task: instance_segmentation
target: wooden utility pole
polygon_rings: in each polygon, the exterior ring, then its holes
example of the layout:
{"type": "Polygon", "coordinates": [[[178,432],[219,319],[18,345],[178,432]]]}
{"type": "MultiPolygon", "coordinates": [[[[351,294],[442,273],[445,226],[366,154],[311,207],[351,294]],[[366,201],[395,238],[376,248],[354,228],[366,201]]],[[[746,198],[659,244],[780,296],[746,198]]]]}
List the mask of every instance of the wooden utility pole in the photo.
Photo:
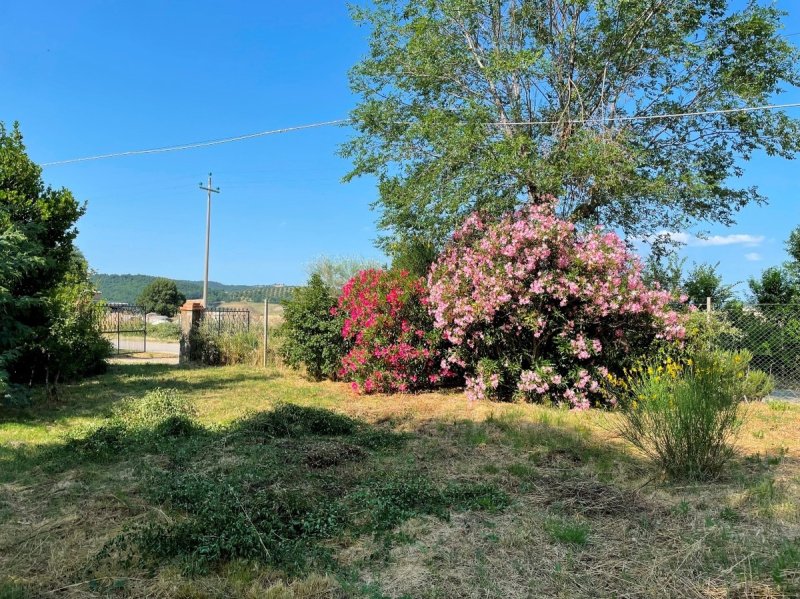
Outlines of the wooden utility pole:
{"type": "Polygon", "coordinates": [[[211,207],[211,193],[220,193],[220,188],[212,188],[212,173],[208,174],[208,184],[204,188],[203,183],[199,183],[200,189],[208,191],[207,204],[206,233],[205,248],[205,262],[202,303],[204,308],[207,308],[209,263],[210,239],[211,207]]]}

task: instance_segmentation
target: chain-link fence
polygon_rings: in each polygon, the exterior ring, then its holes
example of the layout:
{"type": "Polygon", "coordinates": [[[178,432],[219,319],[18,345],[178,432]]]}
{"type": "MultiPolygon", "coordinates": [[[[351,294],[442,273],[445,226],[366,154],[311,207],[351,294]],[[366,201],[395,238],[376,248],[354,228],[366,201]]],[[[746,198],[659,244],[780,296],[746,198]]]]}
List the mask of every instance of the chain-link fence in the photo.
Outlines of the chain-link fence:
{"type": "Polygon", "coordinates": [[[772,396],[800,398],[800,304],[747,304],[733,302],[714,311],[717,315],[723,316],[730,329],[722,336],[721,343],[726,349],[746,350],[753,354],[751,366],[770,374],[774,379],[776,386],[772,396]]]}

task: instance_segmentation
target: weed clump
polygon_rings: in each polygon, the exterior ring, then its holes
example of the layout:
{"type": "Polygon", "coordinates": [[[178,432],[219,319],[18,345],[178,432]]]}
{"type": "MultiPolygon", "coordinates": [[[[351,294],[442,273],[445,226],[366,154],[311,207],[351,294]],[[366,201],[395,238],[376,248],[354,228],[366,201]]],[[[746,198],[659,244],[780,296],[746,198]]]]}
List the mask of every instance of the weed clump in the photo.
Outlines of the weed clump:
{"type": "Polygon", "coordinates": [[[582,546],[588,542],[589,528],[588,523],[562,518],[554,518],[547,519],[544,525],[545,530],[549,533],[552,539],[561,543],[582,546]]]}
{"type": "Polygon", "coordinates": [[[84,432],[83,436],[78,436],[80,433],[68,440],[64,448],[69,453],[82,458],[92,460],[97,460],[110,457],[119,453],[126,447],[126,430],[117,424],[111,424],[104,424],[84,432]]]}
{"type": "Polygon", "coordinates": [[[180,437],[189,437],[202,429],[194,420],[196,412],[193,404],[173,389],[159,389],[146,392],[141,398],[131,398],[118,405],[110,417],[101,424],[92,428],[75,430],[67,439],[65,445],[52,450],[52,457],[57,458],[65,455],[72,459],[76,457],[89,460],[109,459],[122,453],[132,447],[157,447],[160,441],[164,439],[180,437]]]}
{"type": "Polygon", "coordinates": [[[130,432],[143,432],[154,431],[166,421],[176,418],[181,418],[189,420],[196,416],[196,408],[187,398],[174,389],[166,389],[158,388],[144,394],[141,398],[131,398],[121,403],[114,411],[112,418],[116,422],[130,432]]]}
{"type": "Polygon", "coordinates": [[[324,409],[300,406],[292,404],[280,404],[271,411],[257,413],[246,418],[241,424],[242,430],[247,433],[267,438],[300,437],[313,435],[324,436],[341,436],[353,434],[356,430],[358,424],[356,420],[324,409]]]}

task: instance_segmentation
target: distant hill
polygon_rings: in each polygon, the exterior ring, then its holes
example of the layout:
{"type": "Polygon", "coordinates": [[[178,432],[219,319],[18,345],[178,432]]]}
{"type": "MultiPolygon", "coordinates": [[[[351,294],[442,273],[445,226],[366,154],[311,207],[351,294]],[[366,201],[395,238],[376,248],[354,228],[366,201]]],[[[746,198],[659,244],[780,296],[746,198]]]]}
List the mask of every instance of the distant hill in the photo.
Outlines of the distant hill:
{"type": "MultiPolygon", "coordinates": [[[[232,301],[263,302],[265,298],[271,303],[279,303],[290,296],[296,286],[272,285],[230,285],[209,281],[209,304],[232,301]]],[[[109,302],[135,303],[144,287],[157,277],[148,275],[116,274],[94,274],[91,279],[101,294],[101,298],[109,302]]],[[[202,298],[202,281],[174,280],[180,292],[190,299],[202,298]]]]}

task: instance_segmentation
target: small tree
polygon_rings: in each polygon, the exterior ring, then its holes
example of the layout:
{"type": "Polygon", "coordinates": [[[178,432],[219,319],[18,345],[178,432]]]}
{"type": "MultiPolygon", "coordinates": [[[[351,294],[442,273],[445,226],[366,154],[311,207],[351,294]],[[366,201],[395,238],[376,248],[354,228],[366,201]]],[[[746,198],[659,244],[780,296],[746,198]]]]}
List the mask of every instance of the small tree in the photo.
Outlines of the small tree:
{"type": "Polygon", "coordinates": [[[688,298],[689,302],[695,306],[702,307],[706,305],[706,298],[711,297],[713,303],[719,306],[725,304],[733,298],[733,286],[724,284],[722,277],[717,271],[718,265],[700,264],[694,266],[683,283],[683,289],[688,298]]]}
{"type": "Polygon", "coordinates": [[[170,279],[164,278],[156,278],[145,287],[138,298],[137,303],[144,308],[146,312],[154,312],[166,316],[171,316],[175,315],[180,307],[186,300],[185,296],[178,291],[176,283],[170,279]]]}
{"type": "Polygon", "coordinates": [[[284,322],[279,330],[279,334],[283,341],[279,351],[285,362],[294,368],[305,367],[309,376],[316,380],[336,377],[343,351],[343,340],[341,334],[342,320],[331,312],[336,306],[336,299],[319,274],[313,273],[306,287],[296,289],[290,299],[284,303],[284,322]]]}

